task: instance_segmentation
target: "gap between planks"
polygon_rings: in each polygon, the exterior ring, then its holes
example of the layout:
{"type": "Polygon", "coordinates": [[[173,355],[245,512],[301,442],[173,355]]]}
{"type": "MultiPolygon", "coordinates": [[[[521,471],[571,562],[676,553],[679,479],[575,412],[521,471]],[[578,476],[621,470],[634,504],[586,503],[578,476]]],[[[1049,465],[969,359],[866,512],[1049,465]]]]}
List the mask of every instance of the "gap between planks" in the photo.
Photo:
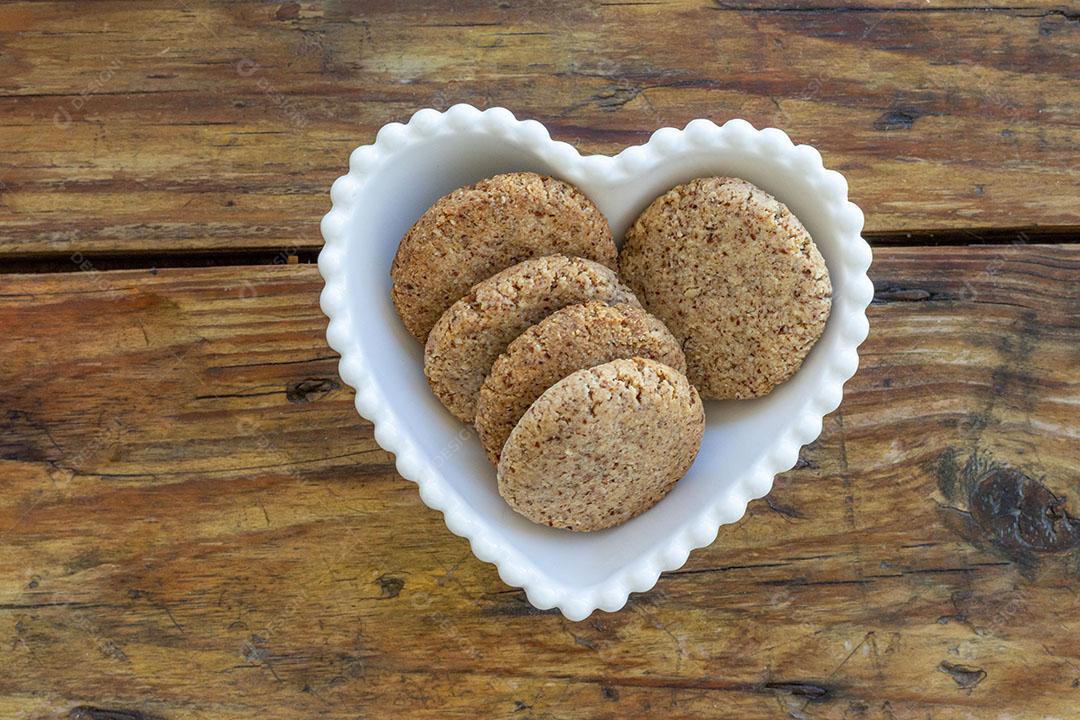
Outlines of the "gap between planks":
{"type": "MultiPolygon", "coordinates": [[[[317,260],[320,246],[283,248],[274,247],[213,251],[150,251],[130,253],[86,252],[77,251],[29,254],[0,257],[0,274],[23,274],[167,268],[182,268],[298,264],[314,264],[317,260]]],[[[869,232],[863,234],[872,247],[1015,245],[1040,244],[1080,244],[1080,225],[1072,226],[998,228],[979,228],[955,230],[917,230],[897,232],[869,232]]]]}

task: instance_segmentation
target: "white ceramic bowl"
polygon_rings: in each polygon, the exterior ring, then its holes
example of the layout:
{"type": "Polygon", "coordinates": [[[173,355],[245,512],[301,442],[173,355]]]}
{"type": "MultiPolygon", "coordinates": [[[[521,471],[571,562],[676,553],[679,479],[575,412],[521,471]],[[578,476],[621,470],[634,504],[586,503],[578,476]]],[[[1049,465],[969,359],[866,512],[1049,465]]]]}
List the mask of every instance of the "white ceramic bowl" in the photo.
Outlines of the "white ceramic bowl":
{"type": "Polygon", "coordinates": [[[449,530],[468,539],[477,558],[495,564],[507,585],[523,587],[531,604],[542,609],[558,607],[567,618],[580,621],[597,609],[618,611],[631,593],[652,589],[661,572],[683,566],[691,550],[711,543],[721,525],[738,521],[749,501],[769,493],[775,474],[792,468],[801,447],[819,435],[823,416],[840,405],[843,383],[857,371],[857,348],[869,332],[865,311],[874,293],[867,274],[872,252],[861,236],[863,213],[847,200],[847,182],[839,173],[825,169],[817,149],[792,143],[779,129],[758,130],[737,118],[720,126],[700,118],[682,129],[660,128],[645,145],[627,148],[615,156],[581,156],[572,145],[551,140],[543,124],[518,120],[506,109],[455,105],[445,112],[422,109],[407,122],[384,125],[374,143],[354,150],[348,169],[331,187],[332,208],[320,225],[325,242],[318,264],[326,283],[320,303],[329,319],[328,344],[341,355],[339,375],[356,390],[356,408],[373,423],[375,440],[394,455],[401,476],[418,484],[423,503],[443,513],[449,530]],[[423,348],[404,330],[391,301],[389,269],[401,236],[436,199],[457,188],[501,172],[533,170],[571,182],[592,198],[607,217],[616,238],[653,199],[675,185],[699,176],[728,175],[748,179],[786,203],[810,231],[827,263],[835,292],[828,327],[796,376],[763,399],[706,403],[707,424],[702,450],[686,477],[656,506],[622,526],[599,532],[578,534],[536,525],[513,512],[497,493],[495,473],[472,430],[454,419],[431,394],[422,370],[423,348]]]}

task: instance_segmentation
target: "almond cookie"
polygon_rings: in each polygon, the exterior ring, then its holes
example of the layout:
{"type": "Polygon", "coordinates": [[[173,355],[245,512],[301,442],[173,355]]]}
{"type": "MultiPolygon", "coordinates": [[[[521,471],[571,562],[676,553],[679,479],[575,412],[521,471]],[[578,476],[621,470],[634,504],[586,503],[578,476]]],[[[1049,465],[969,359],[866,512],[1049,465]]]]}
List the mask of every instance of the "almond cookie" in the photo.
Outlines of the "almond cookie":
{"type": "Polygon", "coordinates": [[[663,323],[640,308],[625,304],[612,306],[598,301],[566,307],[553,313],[518,336],[495,362],[480,391],[475,416],[475,427],[489,459],[497,465],[503,444],[525,411],[545,390],[573,372],[621,358],[640,357],[658,361],[685,373],[686,363],[678,342],[663,323]]]}
{"type": "Polygon", "coordinates": [[[704,413],[699,395],[683,374],[664,364],[641,358],[621,359],[572,373],[544,392],[525,412],[504,445],[497,472],[499,492],[514,510],[537,523],[577,531],[597,530],[621,524],[655,505],[689,469],[700,447],[704,429],[704,413]]]}
{"type": "Polygon", "coordinates": [[[391,267],[392,299],[407,330],[423,343],[439,317],[476,283],[525,259],[555,254],[585,257],[615,269],[617,252],[607,221],[590,199],[568,183],[529,172],[501,174],[445,195],[420,217],[401,241],[391,267]]]}
{"type": "Polygon", "coordinates": [[[466,422],[473,422],[478,392],[494,362],[513,340],[529,327],[560,308],[593,300],[614,304],[640,305],[632,292],[620,283],[615,272],[601,264],[582,258],[553,255],[521,262],[477,284],[470,293],[452,305],[437,322],[429,335],[425,348],[425,373],[435,394],[454,415],[466,422]]]}
{"type": "Polygon", "coordinates": [[[824,329],[831,304],[831,283],[825,263],[806,229],[782,202],[741,178],[699,178],[675,188],[655,200],[628,229],[620,256],[620,270],[625,281],[638,295],[646,309],[660,318],[680,341],[687,360],[689,378],[705,398],[758,398],[793,376],[824,329]]]}

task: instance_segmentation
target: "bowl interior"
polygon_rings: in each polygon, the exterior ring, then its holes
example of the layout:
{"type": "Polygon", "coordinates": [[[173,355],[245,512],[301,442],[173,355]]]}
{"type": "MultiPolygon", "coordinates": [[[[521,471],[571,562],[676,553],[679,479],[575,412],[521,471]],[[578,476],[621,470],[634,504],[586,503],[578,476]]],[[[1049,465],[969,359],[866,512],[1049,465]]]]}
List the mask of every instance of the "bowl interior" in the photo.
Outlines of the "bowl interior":
{"type": "MultiPolygon", "coordinates": [[[[436,136],[405,148],[364,179],[349,226],[347,295],[354,336],[386,403],[393,409],[399,428],[407,428],[415,444],[482,523],[494,529],[506,549],[556,584],[578,589],[596,585],[662,542],[729,490],[797,419],[813,388],[824,380],[826,355],[839,341],[832,322],[796,376],[763,399],[706,403],[707,427],[701,452],[687,475],[658,506],[620,527],[595,533],[577,534],[536,525],[513,513],[497,493],[494,469],[488,464],[473,431],[452,417],[431,394],[422,370],[423,348],[403,329],[391,301],[389,269],[401,236],[436,199],[454,189],[503,171],[530,170],[568,179],[593,198],[608,217],[617,238],[651,200],[674,185],[704,175],[735,175],[751,181],[783,200],[807,226],[832,270],[841,250],[829,207],[816,203],[811,185],[778,161],[737,148],[652,159],[633,179],[605,180],[602,173],[565,172],[534,152],[490,135],[465,132],[451,138],[436,136]]],[[[845,294],[844,274],[832,271],[835,298],[845,294]]]]}

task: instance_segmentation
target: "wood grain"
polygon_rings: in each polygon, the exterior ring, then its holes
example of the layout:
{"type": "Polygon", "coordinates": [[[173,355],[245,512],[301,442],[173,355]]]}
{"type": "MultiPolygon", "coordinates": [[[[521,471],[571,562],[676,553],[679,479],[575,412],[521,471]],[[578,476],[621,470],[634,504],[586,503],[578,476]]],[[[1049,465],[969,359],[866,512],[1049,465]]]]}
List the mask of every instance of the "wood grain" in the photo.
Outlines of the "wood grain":
{"type": "Polygon", "coordinates": [[[681,126],[694,117],[743,117],[759,126],[774,125],[821,149],[828,164],[844,172],[874,234],[1009,227],[1080,226],[1078,123],[1080,104],[1080,23],[1075,12],[1053,2],[885,2],[742,3],[718,2],[523,3],[469,0],[443,12],[421,3],[378,2],[321,4],[183,2],[8,3],[0,9],[0,257],[254,248],[275,250],[319,246],[318,220],[328,207],[328,185],[344,171],[349,150],[372,140],[377,129],[424,106],[443,108],[460,100],[481,106],[504,105],[547,124],[556,138],[575,143],[583,152],[612,152],[643,140],[659,125],[681,126]]]}
{"type": "Polygon", "coordinates": [[[89,272],[0,277],[0,557],[0,715],[25,718],[458,717],[618,717],[865,718],[1072,717],[1080,701],[1080,525],[1077,521],[1076,407],[1080,400],[1080,247],[1029,246],[983,248],[883,248],[872,270],[877,290],[862,366],[821,436],[746,517],[621,612],[575,623],[533,609],[424,507],[352,408],[350,391],[340,385],[316,303],[320,282],[311,266],[89,272]]]}
{"type": "Polygon", "coordinates": [[[1029,244],[1080,238],[1080,17],[1060,2],[999,0],[621,1],[596,4],[466,0],[442,8],[419,2],[241,3],[16,2],[0,5],[0,274],[0,474],[0,717],[100,720],[279,717],[712,717],[826,719],[1073,718],[1080,703],[1080,538],[1076,408],[1080,401],[1080,246],[1029,244]],[[843,404],[766,500],[622,611],[575,623],[535,610],[424,506],[355,412],[324,339],[315,268],[285,262],[312,259],[330,182],[382,124],[459,101],[509,107],[590,153],[642,142],[656,126],[737,116],[786,129],[847,175],[877,248],[872,330],[843,404]],[[1020,245],[963,247],[974,239],[1020,245]],[[13,268],[59,273],[14,276],[13,268]]]}

